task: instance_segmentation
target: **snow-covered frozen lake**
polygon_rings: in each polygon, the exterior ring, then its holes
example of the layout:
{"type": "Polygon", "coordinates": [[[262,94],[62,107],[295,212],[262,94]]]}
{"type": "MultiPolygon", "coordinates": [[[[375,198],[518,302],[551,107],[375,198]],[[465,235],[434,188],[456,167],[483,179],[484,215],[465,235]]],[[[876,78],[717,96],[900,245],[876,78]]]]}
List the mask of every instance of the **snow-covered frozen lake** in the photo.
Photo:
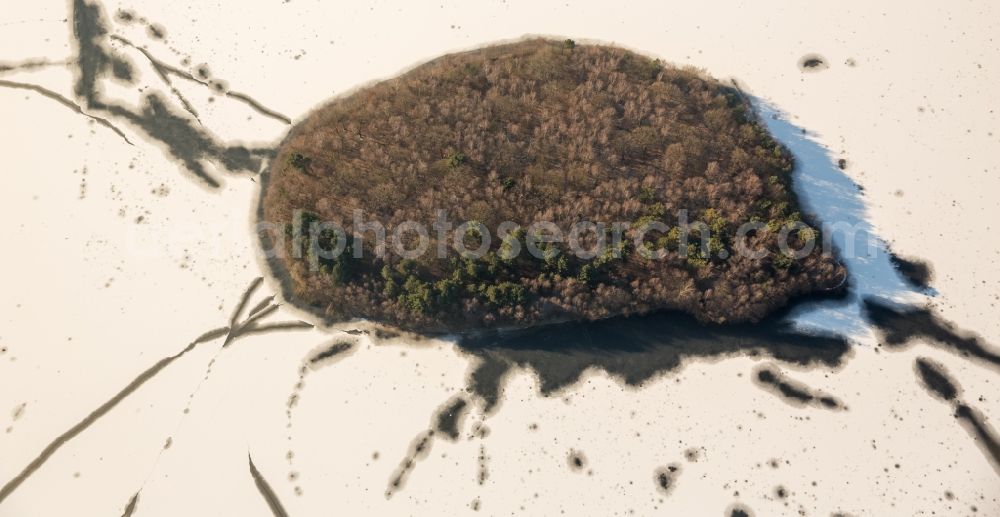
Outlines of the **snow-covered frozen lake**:
{"type": "MultiPolygon", "coordinates": [[[[288,515],[473,515],[730,515],[734,506],[759,515],[1000,515],[999,468],[953,404],[934,397],[921,383],[914,362],[922,356],[940,362],[962,387],[960,397],[997,436],[999,412],[997,350],[1000,240],[991,233],[998,211],[1000,139],[991,86],[1000,82],[997,7],[982,0],[960,4],[729,2],[710,11],[696,4],[577,2],[192,2],[48,2],[9,5],[0,16],[0,106],[8,181],[0,191],[0,237],[5,244],[0,304],[0,516],[97,515],[276,515],[271,496],[288,515]],[[850,334],[853,343],[836,364],[798,364],[764,353],[690,354],[638,385],[605,370],[589,368],[579,380],[542,395],[543,377],[520,365],[503,376],[499,403],[488,411],[467,389],[483,358],[444,340],[348,333],[354,326],[229,333],[256,314],[258,326],[309,319],[288,305],[268,309],[279,286],[265,278],[233,319],[249,284],[267,274],[251,231],[259,184],[249,172],[228,172],[205,155],[198,161],[217,189],[180,167],[177,156],[144,133],[139,122],[81,110],[108,119],[106,124],[78,112],[74,8],[100,10],[110,33],[96,36],[132,62],[139,86],[102,78],[99,94],[136,113],[148,93],[161,94],[189,123],[229,146],[273,148],[293,123],[325,100],[445,53],[533,33],[614,43],[737,80],[754,99],[769,129],[797,155],[799,195],[819,218],[866,226],[895,252],[925,260],[935,267],[932,297],[908,287],[883,253],[849,259],[854,289],[847,303],[819,305],[792,315],[802,327],[850,334]],[[965,357],[943,340],[919,335],[896,347],[862,318],[861,298],[871,296],[928,305],[943,320],[979,334],[986,358],[965,357]],[[759,380],[765,369],[816,399],[797,404],[759,380]],[[455,421],[456,439],[437,428],[457,397],[468,401],[455,421]],[[815,52],[830,64],[825,70],[802,72],[797,62],[815,52]],[[201,342],[145,379],[140,374],[201,338],[201,342]],[[312,362],[334,344],[344,351],[312,362]],[[669,472],[669,490],[662,489],[660,472],[669,472]]],[[[608,355],[607,364],[640,360],[623,352],[608,355]]]]}

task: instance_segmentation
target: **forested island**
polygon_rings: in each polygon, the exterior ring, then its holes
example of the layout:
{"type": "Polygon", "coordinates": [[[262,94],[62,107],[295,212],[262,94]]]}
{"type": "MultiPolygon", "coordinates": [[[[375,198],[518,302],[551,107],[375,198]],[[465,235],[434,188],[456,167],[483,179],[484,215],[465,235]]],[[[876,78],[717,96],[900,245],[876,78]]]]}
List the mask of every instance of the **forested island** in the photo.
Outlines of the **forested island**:
{"type": "MultiPolygon", "coordinates": [[[[710,324],[758,321],[796,297],[843,288],[845,269],[819,246],[799,257],[778,250],[782,227],[792,248],[807,248],[822,237],[800,210],[791,187],[792,156],[769,135],[739,91],[692,69],[678,68],[620,48],[539,38],[444,56],[394,78],[360,90],[320,108],[296,126],[282,144],[265,177],[259,217],[280,229],[261,235],[266,247],[277,247],[271,266],[285,283],[286,297],[332,322],[362,317],[421,332],[449,332],[527,326],[568,320],[588,320],[660,310],[680,310],[710,324]],[[354,226],[357,210],[392,233],[408,220],[431,227],[443,209],[454,224],[470,221],[459,238],[471,250],[485,243],[482,228],[492,232],[507,220],[520,226],[502,236],[494,235],[482,254],[464,254],[431,229],[428,252],[411,259],[377,250],[374,233],[354,226]],[[582,257],[563,242],[545,242],[527,229],[542,220],[566,231],[582,221],[628,224],[620,240],[612,239],[608,227],[582,234],[577,244],[609,243],[594,257],[582,257]],[[317,251],[333,249],[338,236],[316,222],[331,223],[345,230],[344,252],[332,258],[317,251]],[[678,228],[677,215],[680,210],[709,230],[710,238],[678,228]],[[757,223],[741,242],[767,256],[739,254],[737,229],[748,222],[757,223]],[[541,255],[509,253],[512,248],[524,249],[533,241],[541,255]],[[663,222],[669,229],[649,229],[663,222]]],[[[418,234],[404,232],[406,250],[419,245],[418,234]]]]}

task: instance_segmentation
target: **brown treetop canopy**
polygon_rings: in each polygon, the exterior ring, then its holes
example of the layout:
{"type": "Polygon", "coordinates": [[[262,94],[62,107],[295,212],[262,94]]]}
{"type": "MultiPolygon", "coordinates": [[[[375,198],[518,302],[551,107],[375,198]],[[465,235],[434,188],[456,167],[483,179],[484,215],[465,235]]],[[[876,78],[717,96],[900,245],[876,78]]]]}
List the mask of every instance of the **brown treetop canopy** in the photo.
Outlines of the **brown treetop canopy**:
{"type": "MultiPolygon", "coordinates": [[[[846,274],[837,261],[816,251],[799,259],[778,251],[779,228],[803,219],[790,186],[792,158],[759,124],[739,92],[695,70],[677,68],[620,48],[545,40],[530,40],[441,57],[402,75],[361,90],[321,108],[292,130],[271,165],[261,208],[264,219],[284,226],[283,257],[272,264],[288,282],[293,300],[335,321],[361,316],[416,330],[449,331],[534,324],[672,309],[686,311],[709,323],[756,321],[795,297],[837,286],[846,274]],[[448,246],[448,258],[437,257],[437,233],[429,227],[443,208],[454,225],[473,220],[493,233],[504,220],[526,227],[538,221],[550,221],[566,233],[578,221],[631,224],[621,244],[594,258],[579,258],[564,242],[542,245],[543,259],[525,253],[526,231],[513,231],[504,239],[494,233],[487,255],[476,258],[464,257],[448,246]],[[365,221],[379,221],[390,233],[403,221],[416,221],[430,228],[429,252],[406,261],[392,254],[376,257],[373,232],[353,240],[353,212],[362,209],[365,221]],[[297,210],[305,222],[328,221],[346,229],[348,254],[322,259],[308,243],[311,231],[291,228],[297,210]],[[703,242],[697,229],[688,234],[692,246],[683,254],[684,234],[676,229],[648,232],[645,241],[649,250],[666,250],[661,260],[639,253],[632,241],[636,230],[656,221],[674,227],[681,209],[712,232],[703,242]],[[766,257],[754,258],[737,252],[736,228],[753,220],[767,226],[748,235],[746,247],[769,252],[766,257]],[[515,242],[523,251],[512,259],[504,253],[515,242]]],[[[818,238],[818,231],[801,224],[789,243],[797,249],[818,238]]],[[[482,234],[470,230],[464,239],[471,250],[482,242],[482,234]]],[[[327,232],[312,241],[327,250],[333,237],[327,232]]],[[[584,232],[583,244],[597,243],[596,232],[584,232]]],[[[408,231],[405,242],[412,250],[417,234],[408,231]]]]}

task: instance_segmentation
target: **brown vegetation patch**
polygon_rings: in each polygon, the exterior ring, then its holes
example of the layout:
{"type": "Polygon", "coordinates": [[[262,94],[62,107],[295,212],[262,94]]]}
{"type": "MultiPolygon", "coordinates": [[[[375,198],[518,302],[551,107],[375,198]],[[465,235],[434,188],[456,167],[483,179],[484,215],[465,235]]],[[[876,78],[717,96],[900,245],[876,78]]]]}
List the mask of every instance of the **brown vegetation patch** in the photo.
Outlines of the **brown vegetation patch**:
{"type": "MultiPolygon", "coordinates": [[[[619,48],[534,39],[447,56],[325,105],[292,130],[271,165],[262,199],[261,218],[285,228],[285,252],[305,243],[290,230],[296,210],[304,210],[306,221],[332,221],[354,236],[353,209],[363,209],[366,221],[378,220],[389,233],[404,220],[431,225],[442,208],[452,222],[478,221],[493,232],[503,220],[526,226],[548,220],[567,232],[578,221],[625,222],[636,228],[657,220],[675,227],[677,210],[687,209],[691,221],[702,220],[713,230],[707,254],[699,250],[700,234],[693,230],[690,252],[682,258],[678,232],[649,233],[647,246],[666,251],[666,259],[652,260],[635,251],[629,230],[622,247],[591,260],[580,259],[562,244],[548,246],[546,260],[525,253],[525,232],[512,232],[506,240],[494,236],[487,256],[470,260],[449,248],[449,258],[436,258],[437,234],[431,229],[429,253],[416,260],[374,256],[372,231],[361,241],[348,237],[348,249],[362,248],[363,258],[318,259],[319,268],[310,268],[309,258],[272,260],[293,301],[333,321],[362,317],[422,331],[459,331],[488,327],[524,326],[565,320],[591,320],[663,309],[683,310],[709,323],[757,321],[794,298],[839,284],[844,268],[817,250],[798,260],[777,251],[779,228],[803,218],[790,186],[793,157],[766,132],[738,91],[691,69],[680,69],[619,48]],[[747,246],[771,252],[762,260],[741,255],[733,250],[736,227],[757,220],[767,227],[750,235],[747,246]],[[516,240],[523,253],[507,261],[502,251],[516,240]]],[[[812,228],[793,233],[792,246],[796,248],[819,236],[812,228]]],[[[596,241],[596,234],[584,233],[584,247],[596,241]]],[[[321,246],[332,236],[318,235],[321,246]]]]}

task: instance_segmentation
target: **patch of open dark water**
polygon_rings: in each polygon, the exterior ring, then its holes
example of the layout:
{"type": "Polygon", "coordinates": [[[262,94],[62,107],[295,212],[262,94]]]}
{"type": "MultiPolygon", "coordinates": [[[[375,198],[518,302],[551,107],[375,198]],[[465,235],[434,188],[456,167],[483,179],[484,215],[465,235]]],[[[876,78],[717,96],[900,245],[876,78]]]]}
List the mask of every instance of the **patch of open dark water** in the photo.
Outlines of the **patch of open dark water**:
{"type": "Polygon", "coordinates": [[[1000,356],[995,347],[987,343],[979,336],[974,333],[959,329],[953,324],[939,317],[928,309],[909,307],[870,297],[863,302],[866,314],[874,327],[881,332],[886,345],[890,347],[902,347],[916,339],[923,339],[946,349],[963,357],[974,358],[991,365],[995,368],[1000,366],[1000,356]]]}
{"type": "Polygon", "coordinates": [[[656,488],[662,495],[669,495],[675,487],[677,479],[681,472],[681,466],[675,462],[664,467],[658,468],[654,473],[654,479],[656,488]]]}
{"type": "Polygon", "coordinates": [[[747,507],[743,505],[739,504],[735,504],[728,508],[725,513],[723,517],[753,517],[754,513],[747,507]]]}
{"type": "Polygon", "coordinates": [[[959,393],[958,388],[942,365],[930,359],[921,357],[916,360],[916,369],[922,382],[929,390],[934,395],[946,401],[954,400],[959,393]]]}
{"type": "MultiPolygon", "coordinates": [[[[230,172],[245,171],[258,173],[265,159],[272,157],[274,151],[269,148],[252,148],[240,145],[229,145],[221,142],[195,122],[180,114],[162,97],[154,93],[144,95],[141,108],[137,111],[102,96],[99,84],[102,79],[110,75],[129,82],[133,81],[133,65],[122,55],[109,47],[111,38],[106,16],[99,3],[86,0],[73,0],[71,4],[72,14],[72,34],[77,51],[75,95],[81,102],[83,108],[109,115],[117,120],[124,121],[143,133],[150,139],[162,145],[167,153],[205,185],[214,188],[220,187],[219,181],[209,173],[202,160],[210,160],[230,172]]],[[[120,21],[130,22],[135,16],[124,11],[117,16],[120,21]]]]}
{"type": "Polygon", "coordinates": [[[890,256],[890,260],[900,274],[904,277],[915,287],[919,289],[930,289],[930,283],[933,279],[933,268],[926,262],[912,258],[905,258],[893,253],[890,256]]]}
{"type": "Polygon", "coordinates": [[[801,71],[806,72],[815,72],[824,70],[829,68],[829,63],[823,57],[818,54],[812,53],[804,56],[799,60],[798,65],[801,71]]]}
{"type": "Polygon", "coordinates": [[[778,369],[770,365],[766,365],[757,369],[755,373],[755,381],[765,389],[776,394],[793,404],[803,406],[808,405],[831,410],[846,409],[845,405],[833,396],[814,391],[804,384],[793,380],[787,377],[778,369]]]}
{"type": "Polygon", "coordinates": [[[933,360],[921,357],[916,360],[915,367],[922,383],[931,395],[945,402],[952,404],[954,411],[953,416],[973,439],[996,472],[1000,475],[1000,437],[981,412],[961,399],[962,389],[959,383],[943,365],[933,360]]]}
{"type": "Polygon", "coordinates": [[[665,312],[641,316],[612,318],[600,321],[567,323],[534,328],[513,332],[493,332],[459,338],[460,347],[482,359],[470,376],[471,390],[484,399],[489,411],[497,403],[505,374],[514,366],[528,368],[538,374],[542,394],[548,394],[575,383],[588,368],[601,369],[633,386],[639,386],[663,373],[676,368],[687,358],[710,358],[744,353],[767,356],[799,365],[838,366],[850,349],[847,338],[818,335],[796,330],[792,324],[778,316],[761,323],[720,326],[706,326],[686,314],[665,312]]]}
{"type": "Polygon", "coordinates": [[[462,397],[457,397],[443,406],[435,416],[434,423],[434,430],[441,433],[452,441],[456,440],[460,437],[461,421],[467,409],[468,403],[466,399],[462,397]]]}

